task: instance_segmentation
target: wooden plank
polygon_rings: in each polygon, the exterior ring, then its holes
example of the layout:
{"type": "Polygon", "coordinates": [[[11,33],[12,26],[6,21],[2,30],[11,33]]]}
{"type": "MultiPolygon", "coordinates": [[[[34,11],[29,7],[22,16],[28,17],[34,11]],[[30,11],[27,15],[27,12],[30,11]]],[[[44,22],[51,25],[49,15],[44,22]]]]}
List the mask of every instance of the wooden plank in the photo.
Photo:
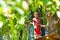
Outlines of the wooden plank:
{"type": "Polygon", "coordinates": [[[55,34],[49,34],[48,36],[44,36],[40,38],[34,40],[60,40],[60,37],[59,39],[57,38],[53,38],[57,35],[55,34]]]}

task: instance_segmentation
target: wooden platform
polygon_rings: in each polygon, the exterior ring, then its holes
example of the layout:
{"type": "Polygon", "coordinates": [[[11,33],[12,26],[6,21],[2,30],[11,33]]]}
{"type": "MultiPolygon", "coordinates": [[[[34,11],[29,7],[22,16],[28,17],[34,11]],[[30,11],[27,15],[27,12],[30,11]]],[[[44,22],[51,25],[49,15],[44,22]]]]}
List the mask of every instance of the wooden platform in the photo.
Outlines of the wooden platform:
{"type": "Polygon", "coordinates": [[[34,39],[37,40],[60,40],[60,37],[57,37],[57,34],[49,34],[51,35],[40,37],[42,38],[34,39]]]}

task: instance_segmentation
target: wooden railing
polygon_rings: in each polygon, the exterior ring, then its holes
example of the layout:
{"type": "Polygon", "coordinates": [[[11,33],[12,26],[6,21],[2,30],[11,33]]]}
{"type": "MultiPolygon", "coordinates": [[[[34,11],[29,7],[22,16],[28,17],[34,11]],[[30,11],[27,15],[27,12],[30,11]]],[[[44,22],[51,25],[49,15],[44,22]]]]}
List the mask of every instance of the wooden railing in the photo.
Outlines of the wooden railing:
{"type": "Polygon", "coordinates": [[[42,38],[40,38],[34,40],[60,40],[60,36],[57,35],[59,34],[49,34],[49,35],[41,37],[42,38]]]}

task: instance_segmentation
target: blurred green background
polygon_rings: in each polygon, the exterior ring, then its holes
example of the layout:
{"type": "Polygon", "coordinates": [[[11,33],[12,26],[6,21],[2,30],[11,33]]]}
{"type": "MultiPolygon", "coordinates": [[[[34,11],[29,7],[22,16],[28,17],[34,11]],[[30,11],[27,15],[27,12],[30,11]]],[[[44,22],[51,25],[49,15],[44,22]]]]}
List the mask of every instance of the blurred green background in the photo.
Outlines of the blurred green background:
{"type": "Polygon", "coordinates": [[[36,11],[38,11],[39,15],[40,16],[44,19],[44,23],[42,24],[46,24],[46,10],[50,10],[52,13],[53,16],[57,10],[60,11],[60,1],[58,0],[0,0],[0,40],[28,40],[29,39],[28,35],[29,35],[28,31],[29,33],[28,29],[29,31],[29,23],[32,19],[33,17],[33,13],[36,11]]]}

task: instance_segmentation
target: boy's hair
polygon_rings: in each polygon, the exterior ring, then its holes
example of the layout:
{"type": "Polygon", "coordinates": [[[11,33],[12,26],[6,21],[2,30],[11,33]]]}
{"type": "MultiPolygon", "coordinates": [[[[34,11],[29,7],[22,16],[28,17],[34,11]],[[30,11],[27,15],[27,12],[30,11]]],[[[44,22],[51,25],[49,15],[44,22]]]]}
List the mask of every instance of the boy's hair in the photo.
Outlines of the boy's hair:
{"type": "Polygon", "coordinates": [[[38,12],[34,12],[34,14],[38,14],[38,12]]]}

